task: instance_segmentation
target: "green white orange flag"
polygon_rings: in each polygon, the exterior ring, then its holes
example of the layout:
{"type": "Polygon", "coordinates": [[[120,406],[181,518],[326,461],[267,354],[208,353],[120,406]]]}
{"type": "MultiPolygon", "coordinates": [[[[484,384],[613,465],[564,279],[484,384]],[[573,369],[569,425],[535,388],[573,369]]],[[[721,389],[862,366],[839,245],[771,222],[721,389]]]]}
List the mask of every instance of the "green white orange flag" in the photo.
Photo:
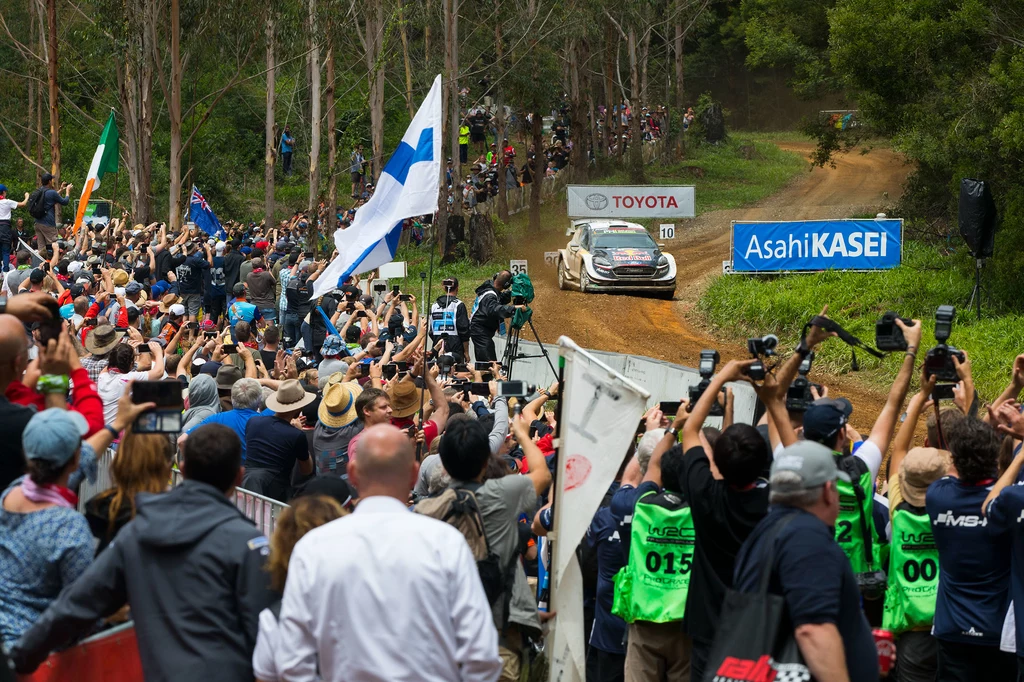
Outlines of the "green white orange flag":
{"type": "Polygon", "coordinates": [[[87,179],[84,185],[75,220],[73,231],[76,235],[81,226],[87,205],[92,192],[100,187],[103,176],[107,173],[117,173],[119,164],[119,133],[115,120],[114,112],[112,110],[101,135],[98,146],[91,163],[87,179]]]}

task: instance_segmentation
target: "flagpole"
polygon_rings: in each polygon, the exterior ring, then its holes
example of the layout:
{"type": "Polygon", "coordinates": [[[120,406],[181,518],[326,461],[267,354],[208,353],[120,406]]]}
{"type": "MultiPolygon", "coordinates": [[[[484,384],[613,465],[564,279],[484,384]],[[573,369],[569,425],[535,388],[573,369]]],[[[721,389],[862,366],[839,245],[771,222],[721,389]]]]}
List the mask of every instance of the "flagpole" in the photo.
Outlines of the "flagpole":
{"type": "MultiPolygon", "coordinates": [[[[435,253],[431,247],[428,274],[427,295],[432,291],[432,281],[435,253]]],[[[421,349],[423,361],[424,383],[426,385],[425,375],[429,370],[427,365],[426,354],[426,343],[428,334],[425,331],[422,341],[422,349],[421,349]]],[[[423,429],[423,407],[425,396],[425,391],[420,391],[420,398],[419,413],[421,422],[419,428],[423,429]]],[[[423,443],[417,439],[416,454],[416,461],[420,463],[422,453],[423,443]]],[[[432,221],[432,239],[436,239],[436,222],[437,212],[435,211],[432,221]]],[[[429,326],[429,319],[427,323],[429,326]]]]}

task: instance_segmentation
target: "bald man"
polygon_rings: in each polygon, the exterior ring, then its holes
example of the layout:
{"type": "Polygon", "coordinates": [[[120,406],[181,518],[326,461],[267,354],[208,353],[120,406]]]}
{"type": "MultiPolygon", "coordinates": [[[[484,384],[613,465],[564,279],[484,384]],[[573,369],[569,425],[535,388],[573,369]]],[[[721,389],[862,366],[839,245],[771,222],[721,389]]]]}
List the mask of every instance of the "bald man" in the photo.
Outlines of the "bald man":
{"type": "Polygon", "coordinates": [[[290,682],[315,679],[319,654],[320,675],[325,682],[359,679],[415,679],[430,682],[489,682],[497,679],[501,671],[496,629],[474,560],[463,536],[449,524],[409,511],[406,504],[419,472],[413,450],[404,432],[390,425],[376,425],[362,432],[356,460],[348,465],[349,480],[359,489],[361,499],[354,513],[309,532],[293,549],[280,617],[276,664],[279,679],[290,682]]]}
{"type": "MultiPolygon", "coordinates": [[[[0,490],[6,489],[13,481],[24,473],[25,462],[21,446],[22,432],[36,410],[9,402],[5,396],[0,398],[0,442],[7,444],[17,443],[17,447],[4,447],[0,453],[0,490]]],[[[28,362],[28,339],[25,328],[19,319],[9,314],[1,314],[0,319],[0,393],[4,393],[12,382],[20,381],[28,362]]]]}

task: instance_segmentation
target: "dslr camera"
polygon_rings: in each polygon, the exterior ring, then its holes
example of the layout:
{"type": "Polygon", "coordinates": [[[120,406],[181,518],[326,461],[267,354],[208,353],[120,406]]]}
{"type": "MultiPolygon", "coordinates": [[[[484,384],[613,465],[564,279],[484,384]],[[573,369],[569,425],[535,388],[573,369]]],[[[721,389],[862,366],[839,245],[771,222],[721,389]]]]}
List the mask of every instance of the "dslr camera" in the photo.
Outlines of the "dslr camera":
{"type": "Polygon", "coordinates": [[[814,352],[810,352],[803,360],[798,369],[798,376],[788,388],[786,398],[786,409],[791,412],[805,412],[814,401],[811,389],[816,388],[820,394],[823,389],[821,385],[810,382],[807,377],[812,367],[815,356],[814,352]]]}
{"type": "Polygon", "coordinates": [[[756,381],[764,381],[766,374],[766,369],[764,363],[764,358],[776,355],[776,350],[778,343],[778,337],[772,334],[769,334],[762,337],[748,339],[747,346],[748,352],[758,361],[748,367],[747,374],[750,378],[756,381]]]}
{"type": "MultiPolygon", "coordinates": [[[[690,386],[688,393],[689,408],[692,412],[693,407],[700,399],[710,384],[720,357],[718,351],[705,349],[701,351],[698,369],[701,379],[697,385],[690,386]]],[[[724,416],[724,409],[721,403],[716,400],[712,405],[709,416],[724,416]]]]}
{"type": "Polygon", "coordinates": [[[901,320],[906,326],[913,326],[914,322],[912,320],[900,317],[897,313],[888,310],[876,323],[876,334],[875,345],[878,350],[887,352],[906,351],[908,346],[901,328],[896,324],[896,320],[901,320]]]}
{"type": "Polygon", "coordinates": [[[935,337],[938,344],[928,351],[925,357],[924,367],[926,376],[934,376],[938,382],[956,383],[960,380],[953,361],[953,357],[957,358],[960,363],[964,362],[965,356],[962,351],[946,343],[951,333],[952,323],[956,313],[954,306],[942,305],[937,309],[936,314],[935,337]]]}

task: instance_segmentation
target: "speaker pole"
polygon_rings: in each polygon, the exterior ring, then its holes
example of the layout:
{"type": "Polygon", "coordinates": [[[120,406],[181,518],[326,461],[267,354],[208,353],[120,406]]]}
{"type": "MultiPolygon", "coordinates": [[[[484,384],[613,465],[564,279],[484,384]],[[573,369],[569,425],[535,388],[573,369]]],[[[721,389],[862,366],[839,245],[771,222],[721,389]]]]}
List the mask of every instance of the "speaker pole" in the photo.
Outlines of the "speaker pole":
{"type": "Polygon", "coordinates": [[[976,282],[967,306],[969,310],[972,306],[976,308],[977,319],[981,321],[981,303],[982,293],[981,274],[984,263],[984,258],[976,258],[976,282]]]}

